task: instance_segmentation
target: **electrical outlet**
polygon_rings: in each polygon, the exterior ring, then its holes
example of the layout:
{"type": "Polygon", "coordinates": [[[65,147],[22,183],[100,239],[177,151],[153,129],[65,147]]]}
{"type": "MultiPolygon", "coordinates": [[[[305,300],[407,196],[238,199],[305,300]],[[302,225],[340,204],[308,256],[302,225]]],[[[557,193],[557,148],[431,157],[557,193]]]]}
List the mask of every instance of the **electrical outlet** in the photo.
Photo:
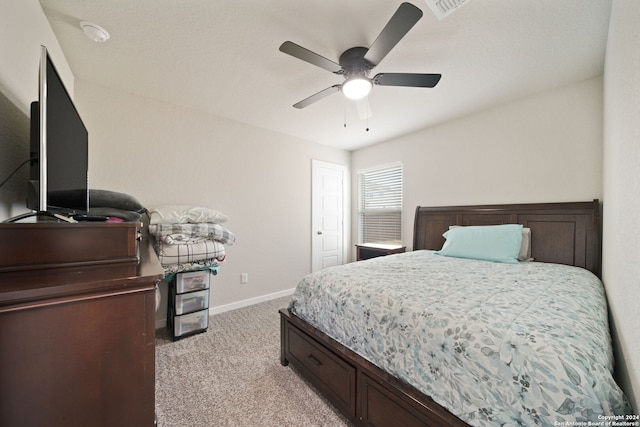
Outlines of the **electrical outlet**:
{"type": "Polygon", "coordinates": [[[241,283],[244,284],[248,283],[248,273],[242,273],[241,276],[241,283]]]}

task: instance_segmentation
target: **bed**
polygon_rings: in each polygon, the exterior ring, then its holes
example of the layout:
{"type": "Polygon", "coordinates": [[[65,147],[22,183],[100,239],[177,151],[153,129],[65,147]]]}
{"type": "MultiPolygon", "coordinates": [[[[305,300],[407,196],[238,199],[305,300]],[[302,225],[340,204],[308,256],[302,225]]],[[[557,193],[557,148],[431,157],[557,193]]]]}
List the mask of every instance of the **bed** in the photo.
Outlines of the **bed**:
{"type": "Polygon", "coordinates": [[[602,417],[629,413],[628,403],[612,377],[613,363],[604,290],[600,280],[600,209],[598,201],[586,202],[448,207],[418,207],[415,214],[413,251],[330,268],[306,276],[299,284],[288,308],[281,310],[281,364],[291,365],[355,425],[398,426],[433,426],[570,425],[577,422],[603,421],[602,417]],[[527,262],[499,262],[446,256],[436,253],[445,243],[444,233],[463,225],[467,232],[480,226],[492,226],[501,224],[521,224],[518,233],[528,230],[529,239],[520,254],[527,262]]]}

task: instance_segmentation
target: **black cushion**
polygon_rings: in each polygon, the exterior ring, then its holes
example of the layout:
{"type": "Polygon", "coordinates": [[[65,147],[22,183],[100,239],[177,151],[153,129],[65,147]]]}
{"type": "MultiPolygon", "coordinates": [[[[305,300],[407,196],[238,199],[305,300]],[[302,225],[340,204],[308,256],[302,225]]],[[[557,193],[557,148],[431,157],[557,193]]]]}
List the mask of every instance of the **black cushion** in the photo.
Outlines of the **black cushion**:
{"type": "Polygon", "coordinates": [[[135,197],[128,195],[128,194],[105,190],[95,189],[89,189],[89,196],[90,210],[95,207],[107,207],[121,210],[137,212],[138,213],[142,213],[146,210],[135,197]]]}
{"type": "Polygon", "coordinates": [[[107,207],[91,207],[88,214],[92,216],[103,216],[120,218],[128,222],[142,222],[142,215],[138,212],[120,209],[107,207]]]}

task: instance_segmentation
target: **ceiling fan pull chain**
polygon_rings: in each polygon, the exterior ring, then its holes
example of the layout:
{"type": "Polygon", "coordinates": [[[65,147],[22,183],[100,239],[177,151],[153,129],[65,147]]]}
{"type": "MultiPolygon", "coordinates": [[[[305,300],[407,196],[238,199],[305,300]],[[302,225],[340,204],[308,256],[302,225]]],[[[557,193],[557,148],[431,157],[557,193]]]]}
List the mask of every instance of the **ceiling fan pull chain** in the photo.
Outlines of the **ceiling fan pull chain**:
{"type": "Polygon", "coordinates": [[[346,104],[346,100],[343,100],[343,111],[344,119],[343,117],[344,123],[344,128],[348,127],[347,126],[347,118],[346,109],[347,111],[346,104]]]}
{"type": "Polygon", "coordinates": [[[370,103],[368,101],[367,103],[367,107],[366,124],[366,132],[369,132],[369,118],[371,115],[370,107],[370,103]]]}

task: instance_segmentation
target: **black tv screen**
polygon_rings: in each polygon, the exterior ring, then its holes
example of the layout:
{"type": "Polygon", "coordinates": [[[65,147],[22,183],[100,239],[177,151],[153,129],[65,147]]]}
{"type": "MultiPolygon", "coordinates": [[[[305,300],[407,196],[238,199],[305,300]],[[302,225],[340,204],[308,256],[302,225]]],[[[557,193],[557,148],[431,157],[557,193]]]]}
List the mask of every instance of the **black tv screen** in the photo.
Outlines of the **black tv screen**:
{"type": "Polygon", "coordinates": [[[41,211],[87,212],[89,207],[88,192],[88,132],[45,48],[43,46],[40,67],[40,89],[39,100],[32,105],[31,126],[31,172],[27,206],[31,209],[41,211]]]}

